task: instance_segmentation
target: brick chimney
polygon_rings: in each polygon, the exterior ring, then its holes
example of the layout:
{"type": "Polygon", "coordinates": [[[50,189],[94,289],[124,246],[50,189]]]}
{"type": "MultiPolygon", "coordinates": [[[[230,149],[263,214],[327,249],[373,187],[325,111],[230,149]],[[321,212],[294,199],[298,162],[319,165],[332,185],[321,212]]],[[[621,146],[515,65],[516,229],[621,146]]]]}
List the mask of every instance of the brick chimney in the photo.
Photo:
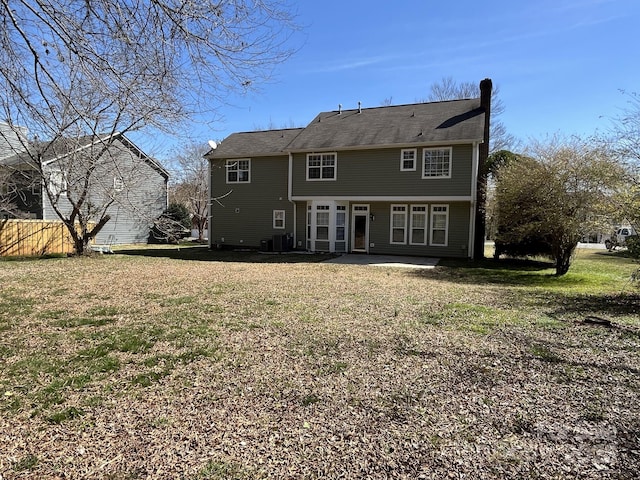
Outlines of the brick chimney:
{"type": "Polygon", "coordinates": [[[486,198],[487,180],[486,163],[489,153],[490,127],[491,100],[492,92],[492,79],[486,78],[480,82],[480,106],[484,113],[484,124],[483,143],[479,145],[478,177],[477,182],[476,214],[475,225],[474,252],[474,260],[480,260],[484,258],[484,246],[486,227],[486,198]]]}

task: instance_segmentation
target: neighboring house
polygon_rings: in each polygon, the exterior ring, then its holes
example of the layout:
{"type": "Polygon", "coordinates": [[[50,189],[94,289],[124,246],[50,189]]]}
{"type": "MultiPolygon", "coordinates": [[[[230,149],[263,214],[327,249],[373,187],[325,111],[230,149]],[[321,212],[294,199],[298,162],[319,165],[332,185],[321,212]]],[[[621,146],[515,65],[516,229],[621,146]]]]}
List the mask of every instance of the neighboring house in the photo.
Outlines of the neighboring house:
{"type": "Polygon", "coordinates": [[[216,149],[209,152],[212,203],[209,239],[210,245],[265,249],[268,239],[272,239],[272,249],[283,250],[290,247],[311,251],[458,257],[473,257],[476,211],[478,172],[488,141],[489,86],[482,94],[483,98],[326,112],[320,113],[306,128],[238,133],[230,135],[216,149]]]}
{"type": "Polygon", "coordinates": [[[29,165],[27,132],[25,128],[12,126],[4,122],[0,122],[0,218],[9,218],[18,216],[29,218],[38,218],[42,211],[39,193],[39,184],[33,171],[29,165]]]}
{"type": "MultiPolygon", "coordinates": [[[[84,182],[87,177],[87,168],[91,169],[88,197],[84,207],[92,210],[89,214],[95,222],[104,212],[111,217],[95,238],[97,244],[117,244],[142,243],[147,242],[152,224],[168,207],[167,186],[169,174],[158,162],[144,153],[123,134],[117,134],[86,137],[72,140],[63,139],[38,146],[42,153],[43,176],[48,182],[48,189],[56,198],[52,203],[42,182],[37,182],[23,197],[30,199],[30,213],[32,217],[48,220],[59,220],[53,204],[67,217],[73,208],[66,198],[67,191],[80,192],[84,187],[84,182]]],[[[33,162],[22,162],[21,171],[28,171],[33,162]]]]}

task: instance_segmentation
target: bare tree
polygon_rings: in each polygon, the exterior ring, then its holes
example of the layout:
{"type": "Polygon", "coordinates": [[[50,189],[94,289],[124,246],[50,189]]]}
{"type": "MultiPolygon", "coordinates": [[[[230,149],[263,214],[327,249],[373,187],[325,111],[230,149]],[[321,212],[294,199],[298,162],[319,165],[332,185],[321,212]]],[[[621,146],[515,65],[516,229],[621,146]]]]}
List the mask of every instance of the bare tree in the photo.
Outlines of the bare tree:
{"type": "Polygon", "coordinates": [[[147,0],[124,2],[115,0],[53,1],[0,0],[0,67],[0,112],[11,124],[28,128],[33,148],[28,150],[30,168],[39,175],[48,199],[74,239],[80,222],[80,238],[76,243],[77,254],[84,253],[89,242],[109,219],[104,203],[93,205],[93,190],[104,172],[118,167],[110,151],[117,134],[139,129],[175,133],[198,113],[208,113],[213,120],[216,108],[231,90],[247,90],[270,76],[273,65],[286,59],[292,53],[286,46],[294,26],[290,15],[278,0],[245,1],[241,0],[147,0]],[[52,170],[50,160],[59,157],[58,148],[62,148],[66,159],[52,170]],[[91,140],[92,149],[81,151],[87,139],[91,140]]]}
{"type": "Polygon", "coordinates": [[[198,241],[203,241],[207,225],[208,207],[210,201],[208,185],[208,161],[203,156],[211,149],[206,144],[202,144],[195,141],[190,141],[179,148],[174,157],[175,167],[174,183],[171,189],[173,200],[185,206],[189,212],[193,224],[198,231],[198,241]]]}
{"type": "Polygon", "coordinates": [[[615,119],[611,137],[605,140],[607,147],[611,149],[617,162],[624,166],[626,173],[625,180],[612,199],[612,203],[618,211],[618,220],[630,223],[636,231],[640,233],[640,92],[623,92],[627,100],[627,104],[622,110],[621,114],[615,119]]]}
{"type": "MultiPolygon", "coordinates": [[[[516,147],[518,143],[514,136],[508,133],[506,127],[498,118],[505,110],[505,106],[499,96],[499,86],[494,86],[492,93],[491,106],[491,123],[490,153],[496,152],[502,150],[510,150],[516,147]]],[[[439,82],[433,83],[430,87],[430,92],[428,96],[420,101],[443,101],[470,98],[476,98],[480,96],[478,84],[473,82],[457,82],[451,77],[443,77],[439,82]]]]}

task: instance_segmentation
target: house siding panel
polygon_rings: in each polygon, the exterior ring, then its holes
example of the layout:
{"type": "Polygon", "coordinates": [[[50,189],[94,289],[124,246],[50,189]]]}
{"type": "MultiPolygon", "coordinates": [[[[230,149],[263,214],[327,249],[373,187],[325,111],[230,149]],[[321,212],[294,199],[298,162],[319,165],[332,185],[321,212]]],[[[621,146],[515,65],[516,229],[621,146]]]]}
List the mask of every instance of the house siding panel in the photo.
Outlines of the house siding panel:
{"type": "MultiPolygon", "coordinates": [[[[447,204],[449,208],[448,245],[444,246],[390,244],[390,209],[391,203],[383,202],[370,203],[370,212],[376,219],[370,223],[370,231],[369,242],[374,244],[374,247],[370,247],[369,254],[391,254],[442,257],[468,257],[470,213],[470,202],[437,202],[437,204],[447,204]]],[[[428,224],[430,224],[431,219],[429,210],[428,224]]],[[[403,204],[412,205],[410,201],[403,204]]]]}
{"type": "Polygon", "coordinates": [[[417,148],[416,171],[400,171],[401,148],[391,148],[375,150],[337,151],[337,179],[333,181],[306,181],[306,153],[295,153],[293,165],[293,197],[316,197],[320,196],[337,197],[424,196],[471,196],[471,188],[473,148],[472,144],[452,146],[452,169],[451,178],[443,179],[422,179],[422,148],[417,148]]]}
{"type": "MultiPolygon", "coordinates": [[[[150,164],[136,156],[127,146],[115,140],[107,159],[92,176],[94,182],[91,188],[92,197],[89,201],[97,205],[102,205],[107,195],[113,195],[115,200],[106,211],[111,217],[96,237],[95,243],[100,244],[112,243],[117,244],[146,243],[154,220],[159,217],[167,207],[167,187],[166,178],[150,164]],[[123,179],[124,184],[123,191],[113,192],[113,180],[116,175],[123,179]]],[[[46,194],[44,198],[43,219],[54,220],[58,218],[46,194]]],[[[59,207],[67,217],[71,211],[71,205],[61,196],[59,207]]],[[[56,168],[53,163],[50,168],[56,168]]]]}
{"type": "MultiPolygon", "coordinates": [[[[470,216],[471,206],[469,202],[422,202],[418,203],[406,202],[352,202],[347,209],[350,223],[352,216],[352,208],[355,203],[369,205],[369,213],[374,219],[369,221],[369,254],[386,254],[439,257],[468,257],[470,216]],[[448,235],[447,246],[416,245],[404,244],[390,244],[391,204],[417,205],[448,205],[449,212],[448,235]]],[[[302,243],[299,248],[306,248],[307,233],[306,228],[306,202],[297,202],[298,217],[297,234],[297,241],[302,243]]],[[[328,244],[316,241],[315,246],[317,250],[328,250],[328,244]]],[[[351,228],[348,228],[347,250],[351,252],[351,228]]],[[[428,212],[427,234],[428,236],[431,219],[430,208],[426,208],[428,212]]],[[[407,216],[407,226],[409,221],[407,216]]]]}
{"type": "Polygon", "coordinates": [[[225,159],[216,159],[211,161],[211,176],[212,198],[225,196],[211,203],[210,240],[213,244],[238,247],[255,248],[260,247],[261,240],[288,233],[294,233],[294,206],[287,198],[288,156],[280,156],[251,158],[250,182],[226,184],[225,159]],[[273,210],[285,210],[285,229],[273,229],[273,210]]]}

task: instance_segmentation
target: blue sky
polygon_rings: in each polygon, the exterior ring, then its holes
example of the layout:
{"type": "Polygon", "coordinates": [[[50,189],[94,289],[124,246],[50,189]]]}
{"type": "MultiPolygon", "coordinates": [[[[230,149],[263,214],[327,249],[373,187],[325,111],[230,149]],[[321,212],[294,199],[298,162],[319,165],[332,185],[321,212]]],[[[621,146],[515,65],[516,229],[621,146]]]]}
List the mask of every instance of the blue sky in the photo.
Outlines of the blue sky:
{"type": "Polygon", "coordinates": [[[212,126],[193,129],[197,140],[222,139],[231,133],[270,127],[305,126],[319,111],[335,110],[340,102],[344,108],[356,108],[359,100],[365,108],[378,106],[389,97],[394,104],[413,103],[427,97],[431,84],[449,76],[458,81],[478,81],[489,76],[498,87],[506,110],[501,118],[509,132],[524,141],[555,133],[588,135],[610,127],[610,118],[616,116],[627,100],[618,90],[640,91],[640,1],[636,0],[479,0],[413,0],[379,1],[322,0],[292,2],[302,28],[292,41],[298,52],[285,63],[275,67],[273,81],[260,86],[260,90],[244,96],[233,96],[219,111],[223,118],[212,126]]]}

